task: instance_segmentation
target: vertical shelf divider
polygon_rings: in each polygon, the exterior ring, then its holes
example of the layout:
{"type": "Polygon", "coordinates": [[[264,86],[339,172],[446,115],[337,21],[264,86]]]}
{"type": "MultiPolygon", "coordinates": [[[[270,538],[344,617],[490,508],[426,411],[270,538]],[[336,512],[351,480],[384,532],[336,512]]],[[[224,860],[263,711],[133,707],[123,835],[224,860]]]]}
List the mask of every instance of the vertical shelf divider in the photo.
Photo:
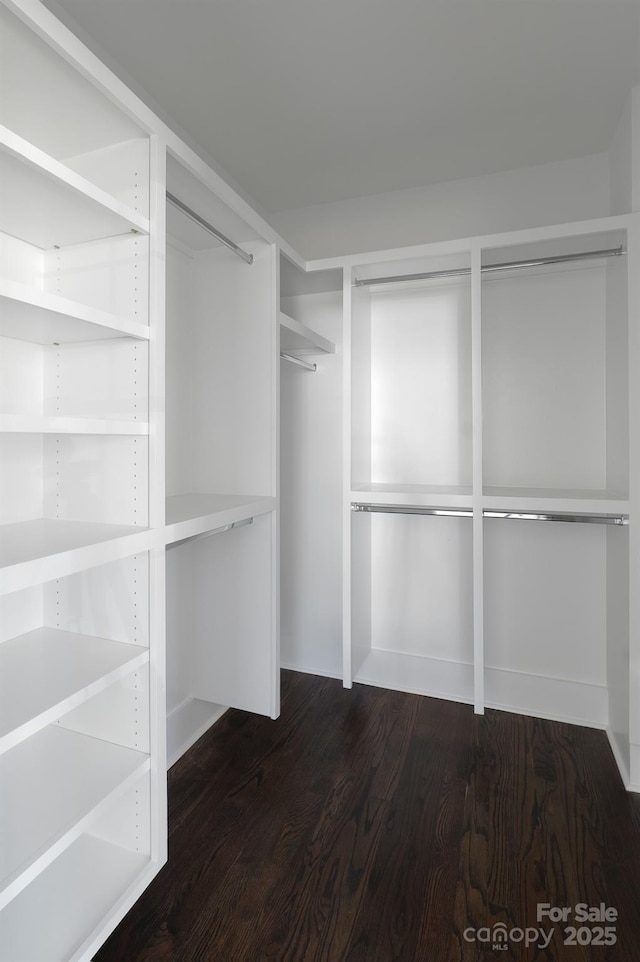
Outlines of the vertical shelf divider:
{"type": "Polygon", "coordinates": [[[350,689],[353,683],[352,652],[352,630],[351,523],[351,508],[350,503],[352,479],[351,433],[352,429],[352,312],[353,280],[351,267],[346,266],[344,270],[343,287],[343,451],[342,459],[343,487],[343,590],[342,598],[343,610],[343,687],[350,689]]]}
{"type": "Polygon", "coordinates": [[[472,244],[471,257],[472,367],[472,415],[473,433],[472,446],[473,486],[473,581],[474,663],[474,711],[478,714],[484,714],[484,652],[483,517],[482,506],[483,484],[482,391],[481,265],[481,249],[478,241],[472,244]]]}

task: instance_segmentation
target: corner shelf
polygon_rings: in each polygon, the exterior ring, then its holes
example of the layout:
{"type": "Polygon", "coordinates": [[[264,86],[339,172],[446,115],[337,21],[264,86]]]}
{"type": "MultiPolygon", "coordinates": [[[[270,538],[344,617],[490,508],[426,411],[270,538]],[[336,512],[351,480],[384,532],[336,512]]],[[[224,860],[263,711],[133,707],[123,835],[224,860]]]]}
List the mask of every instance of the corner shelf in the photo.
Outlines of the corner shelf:
{"type": "Polygon", "coordinates": [[[149,769],[149,755],[57,726],[50,726],[0,758],[0,781],[12,790],[3,793],[0,802],[4,824],[12,826],[12,832],[5,838],[0,875],[0,909],[4,907],[86,829],[91,822],[149,769]]]}
{"type": "Polygon", "coordinates": [[[189,493],[168,497],[166,501],[166,545],[205,533],[230,524],[268,513],[276,507],[276,498],[267,496],[189,493]]]}
{"type": "Polygon", "coordinates": [[[69,246],[133,231],[145,234],[149,233],[149,221],[128,207],[5,127],[0,126],[0,182],[2,186],[2,199],[0,219],[0,230],[42,249],[69,246]]]}
{"type": "Polygon", "coordinates": [[[149,327],[121,316],[89,307],[63,297],[5,279],[0,279],[0,336],[7,337],[43,345],[81,342],[129,336],[148,341],[150,334],[149,327]]]}
{"type": "Polygon", "coordinates": [[[280,346],[282,351],[293,356],[302,357],[307,355],[332,354],[336,353],[336,347],[333,342],[280,311],[279,317],[281,342],[280,346]]]}
{"type": "Polygon", "coordinates": [[[149,662],[149,649],[112,640],[44,627],[9,640],[0,645],[0,754],[4,753],[123,677],[149,662]]]}

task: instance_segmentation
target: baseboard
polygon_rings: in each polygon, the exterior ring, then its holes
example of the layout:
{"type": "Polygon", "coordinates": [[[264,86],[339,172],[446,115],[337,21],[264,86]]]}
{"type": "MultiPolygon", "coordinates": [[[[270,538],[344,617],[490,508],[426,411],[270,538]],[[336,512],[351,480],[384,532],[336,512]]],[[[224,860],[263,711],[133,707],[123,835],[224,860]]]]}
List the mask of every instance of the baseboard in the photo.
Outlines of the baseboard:
{"type": "Polygon", "coordinates": [[[485,707],[599,729],[606,729],[608,725],[608,694],[607,687],[503,669],[485,668],[485,707]]]}
{"type": "Polygon", "coordinates": [[[354,683],[363,684],[473,705],[473,667],[468,664],[379,649],[370,649],[353,679],[354,683]]]}
{"type": "Polygon", "coordinates": [[[334,672],[323,669],[306,666],[295,665],[290,663],[285,663],[281,662],[281,669],[294,671],[302,673],[340,680],[342,681],[343,677],[342,672],[334,672]]]}
{"type": "Polygon", "coordinates": [[[630,772],[628,762],[624,757],[623,753],[620,748],[610,727],[606,727],[606,732],[610,747],[613,755],[620,775],[625,788],[632,791],[639,791],[640,789],[635,789],[631,788],[630,772]]]}
{"type": "Polygon", "coordinates": [[[629,779],[628,790],[632,792],[640,793],[640,745],[630,743],[630,775],[629,779]]]}
{"type": "Polygon", "coordinates": [[[229,708],[198,699],[187,697],[184,701],[174,708],[167,716],[167,768],[172,767],[179,759],[229,708]]]}

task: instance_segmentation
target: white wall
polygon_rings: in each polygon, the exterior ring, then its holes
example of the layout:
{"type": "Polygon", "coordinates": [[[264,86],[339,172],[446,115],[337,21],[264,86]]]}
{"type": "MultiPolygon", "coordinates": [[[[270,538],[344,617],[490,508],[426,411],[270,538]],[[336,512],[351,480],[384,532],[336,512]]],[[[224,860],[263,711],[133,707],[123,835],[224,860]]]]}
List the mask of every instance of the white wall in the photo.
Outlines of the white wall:
{"type": "Polygon", "coordinates": [[[603,153],[579,159],[432,185],[426,187],[392,192],[271,214],[270,220],[286,240],[307,259],[312,259],[403,246],[459,237],[607,216],[610,212],[609,183],[609,154],[603,153]]]}

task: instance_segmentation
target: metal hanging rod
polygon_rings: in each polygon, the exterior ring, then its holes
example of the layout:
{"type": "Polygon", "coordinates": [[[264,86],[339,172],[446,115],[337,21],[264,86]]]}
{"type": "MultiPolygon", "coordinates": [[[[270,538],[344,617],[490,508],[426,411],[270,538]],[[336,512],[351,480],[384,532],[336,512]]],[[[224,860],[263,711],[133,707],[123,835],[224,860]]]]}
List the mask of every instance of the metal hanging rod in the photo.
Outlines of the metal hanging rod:
{"type": "Polygon", "coordinates": [[[317,363],[308,362],[298,357],[282,352],[280,354],[280,358],[288,361],[312,372],[317,372],[317,363]]]}
{"type": "MultiPolygon", "coordinates": [[[[627,515],[593,514],[577,514],[561,512],[547,512],[543,513],[483,510],[482,514],[484,518],[578,523],[620,525],[629,525],[629,520],[627,515]]],[[[351,509],[355,512],[384,513],[452,517],[473,517],[473,508],[440,508],[411,505],[393,505],[362,503],[351,503],[351,509]]]]}
{"type": "Polygon", "coordinates": [[[193,221],[213,236],[229,249],[243,259],[247,264],[251,265],[254,259],[253,255],[245,251],[231,240],[225,235],[210,224],[194,211],[167,190],[166,199],[170,204],[178,209],[193,221]]]}
{"type": "Polygon", "coordinates": [[[473,513],[471,508],[465,509],[439,508],[409,505],[392,505],[364,503],[351,503],[351,509],[355,512],[384,513],[399,514],[453,517],[472,517],[473,513]]]}
{"type": "Polygon", "coordinates": [[[206,539],[210,537],[252,524],[255,518],[251,517],[246,519],[230,523],[226,525],[172,542],[166,545],[170,548],[206,539]]]}
{"type": "Polygon", "coordinates": [[[482,514],[484,518],[516,520],[579,523],[614,525],[629,525],[629,517],[624,515],[592,514],[573,514],[560,512],[548,513],[514,512],[485,510],[482,514]]]}
{"type": "MultiPolygon", "coordinates": [[[[622,256],[627,252],[621,244],[620,247],[600,250],[506,262],[481,267],[481,273],[498,272],[521,268],[541,266],[604,257],[622,256]]],[[[471,275],[471,268],[463,268],[372,278],[360,278],[355,281],[356,287],[417,280],[463,276],[471,275]]]]}

